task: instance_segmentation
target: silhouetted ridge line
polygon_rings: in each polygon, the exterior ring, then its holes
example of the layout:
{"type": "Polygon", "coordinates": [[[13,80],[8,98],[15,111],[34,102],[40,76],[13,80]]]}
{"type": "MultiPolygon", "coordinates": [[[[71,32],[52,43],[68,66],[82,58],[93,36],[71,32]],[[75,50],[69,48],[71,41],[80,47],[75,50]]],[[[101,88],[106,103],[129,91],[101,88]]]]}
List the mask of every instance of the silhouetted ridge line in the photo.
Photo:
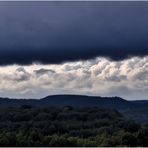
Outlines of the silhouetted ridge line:
{"type": "Polygon", "coordinates": [[[0,107],[18,107],[24,105],[28,105],[36,107],[40,107],[59,106],[66,106],[83,107],[93,107],[108,108],[121,109],[125,109],[139,107],[148,106],[148,102],[147,100],[141,101],[128,101],[116,96],[114,97],[107,97],[93,96],[75,95],[50,95],[52,96],[47,96],[43,98],[39,99],[14,99],[4,98],[0,98],[0,107]]]}

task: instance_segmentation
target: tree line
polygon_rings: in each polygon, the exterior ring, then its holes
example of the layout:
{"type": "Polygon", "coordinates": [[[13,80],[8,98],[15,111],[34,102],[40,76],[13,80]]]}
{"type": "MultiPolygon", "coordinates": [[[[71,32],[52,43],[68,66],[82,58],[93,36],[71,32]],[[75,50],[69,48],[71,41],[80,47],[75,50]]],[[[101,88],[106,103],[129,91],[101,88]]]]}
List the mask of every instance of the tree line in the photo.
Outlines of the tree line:
{"type": "Polygon", "coordinates": [[[120,113],[116,110],[110,109],[103,109],[95,107],[86,108],[74,108],[70,106],[60,107],[38,108],[25,105],[17,108],[0,108],[0,146],[41,146],[88,146],[131,146],[148,146],[148,124],[143,125],[127,119],[120,113]]]}

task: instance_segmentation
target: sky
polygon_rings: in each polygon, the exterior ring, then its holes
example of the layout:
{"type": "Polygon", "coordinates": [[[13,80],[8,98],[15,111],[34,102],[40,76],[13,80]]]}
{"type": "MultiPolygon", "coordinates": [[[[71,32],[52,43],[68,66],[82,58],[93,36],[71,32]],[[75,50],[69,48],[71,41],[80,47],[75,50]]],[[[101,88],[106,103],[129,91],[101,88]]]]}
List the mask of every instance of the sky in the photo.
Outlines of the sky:
{"type": "Polygon", "coordinates": [[[148,43],[148,1],[139,2],[141,1],[116,1],[112,2],[108,1],[97,1],[93,2],[89,1],[55,1],[33,2],[25,1],[9,2],[0,1],[0,86],[0,97],[21,98],[41,98],[48,95],[61,94],[74,94],[108,96],[117,96],[132,100],[148,99],[148,43]]]}

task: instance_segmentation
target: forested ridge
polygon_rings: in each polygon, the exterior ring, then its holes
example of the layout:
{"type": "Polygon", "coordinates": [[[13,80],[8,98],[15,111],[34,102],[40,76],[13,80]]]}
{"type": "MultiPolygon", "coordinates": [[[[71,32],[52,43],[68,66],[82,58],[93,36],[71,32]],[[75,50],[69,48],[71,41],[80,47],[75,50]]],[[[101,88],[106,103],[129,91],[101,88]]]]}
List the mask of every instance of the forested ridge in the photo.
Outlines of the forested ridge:
{"type": "Polygon", "coordinates": [[[116,110],[112,109],[103,109],[95,107],[84,107],[79,108],[69,106],[61,107],[44,107],[40,108],[24,105],[20,107],[16,107],[2,108],[0,110],[0,146],[148,146],[148,124],[140,124],[135,122],[131,120],[127,120],[123,115],[116,110]]]}

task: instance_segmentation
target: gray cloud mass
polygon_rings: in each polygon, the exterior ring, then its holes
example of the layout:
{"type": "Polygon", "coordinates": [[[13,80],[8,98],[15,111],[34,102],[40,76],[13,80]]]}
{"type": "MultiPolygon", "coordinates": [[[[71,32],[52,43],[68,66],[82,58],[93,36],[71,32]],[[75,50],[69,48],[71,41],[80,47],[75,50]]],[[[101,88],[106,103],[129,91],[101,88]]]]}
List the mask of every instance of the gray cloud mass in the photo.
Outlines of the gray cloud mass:
{"type": "Polygon", "coordinates": [[[89,95],[112,96],[118,96],[123,97],[126,99],[148,99],[148,25],[148,1],[107,1],[41,1],[13,1],[9,2],[4,1],[0,1],[0,97],[29,98],[40,98],[47,95],[58,94],[80,94],[89,95]]]}
{"type": "Polygon", "coordinates": [[[147,93],[148,87],[148,57],[142,58],[135,57],[130,59],[121,61],[110,61],[104,58],[97,58],[93,60],[81,61],[73,62],[69,62],[61,64],[48,64],[50,65],[35,64],[21,67],[18,65],[0,67],[0,96],[7,96],[21,98],[39,98],[47,95],[58,94],[81,94],[90,95],[113,96],[118,96],[123,97],[127,99],[147,99],[148,97],[147,93]]]}
{"type": "Polygon", "coordinates": [[[16,64],[25,65],[37,62],[45,64],[55,64],[72,61],[92,59],[99,56],[102,57],[107,57],[116,61],[125,59],[129,57],[138,56],[144,56],[148,55],[148,46],[147,42],[148,38],[148,2],[132,2],[128,1],[122,2],[118,1],[114,2],[88,1],[76,1],[70,2],[66,1],[60,2],[47,1],[43,2],[8,2],[0,1],[0,65],[7,65],[16,64]]]}

